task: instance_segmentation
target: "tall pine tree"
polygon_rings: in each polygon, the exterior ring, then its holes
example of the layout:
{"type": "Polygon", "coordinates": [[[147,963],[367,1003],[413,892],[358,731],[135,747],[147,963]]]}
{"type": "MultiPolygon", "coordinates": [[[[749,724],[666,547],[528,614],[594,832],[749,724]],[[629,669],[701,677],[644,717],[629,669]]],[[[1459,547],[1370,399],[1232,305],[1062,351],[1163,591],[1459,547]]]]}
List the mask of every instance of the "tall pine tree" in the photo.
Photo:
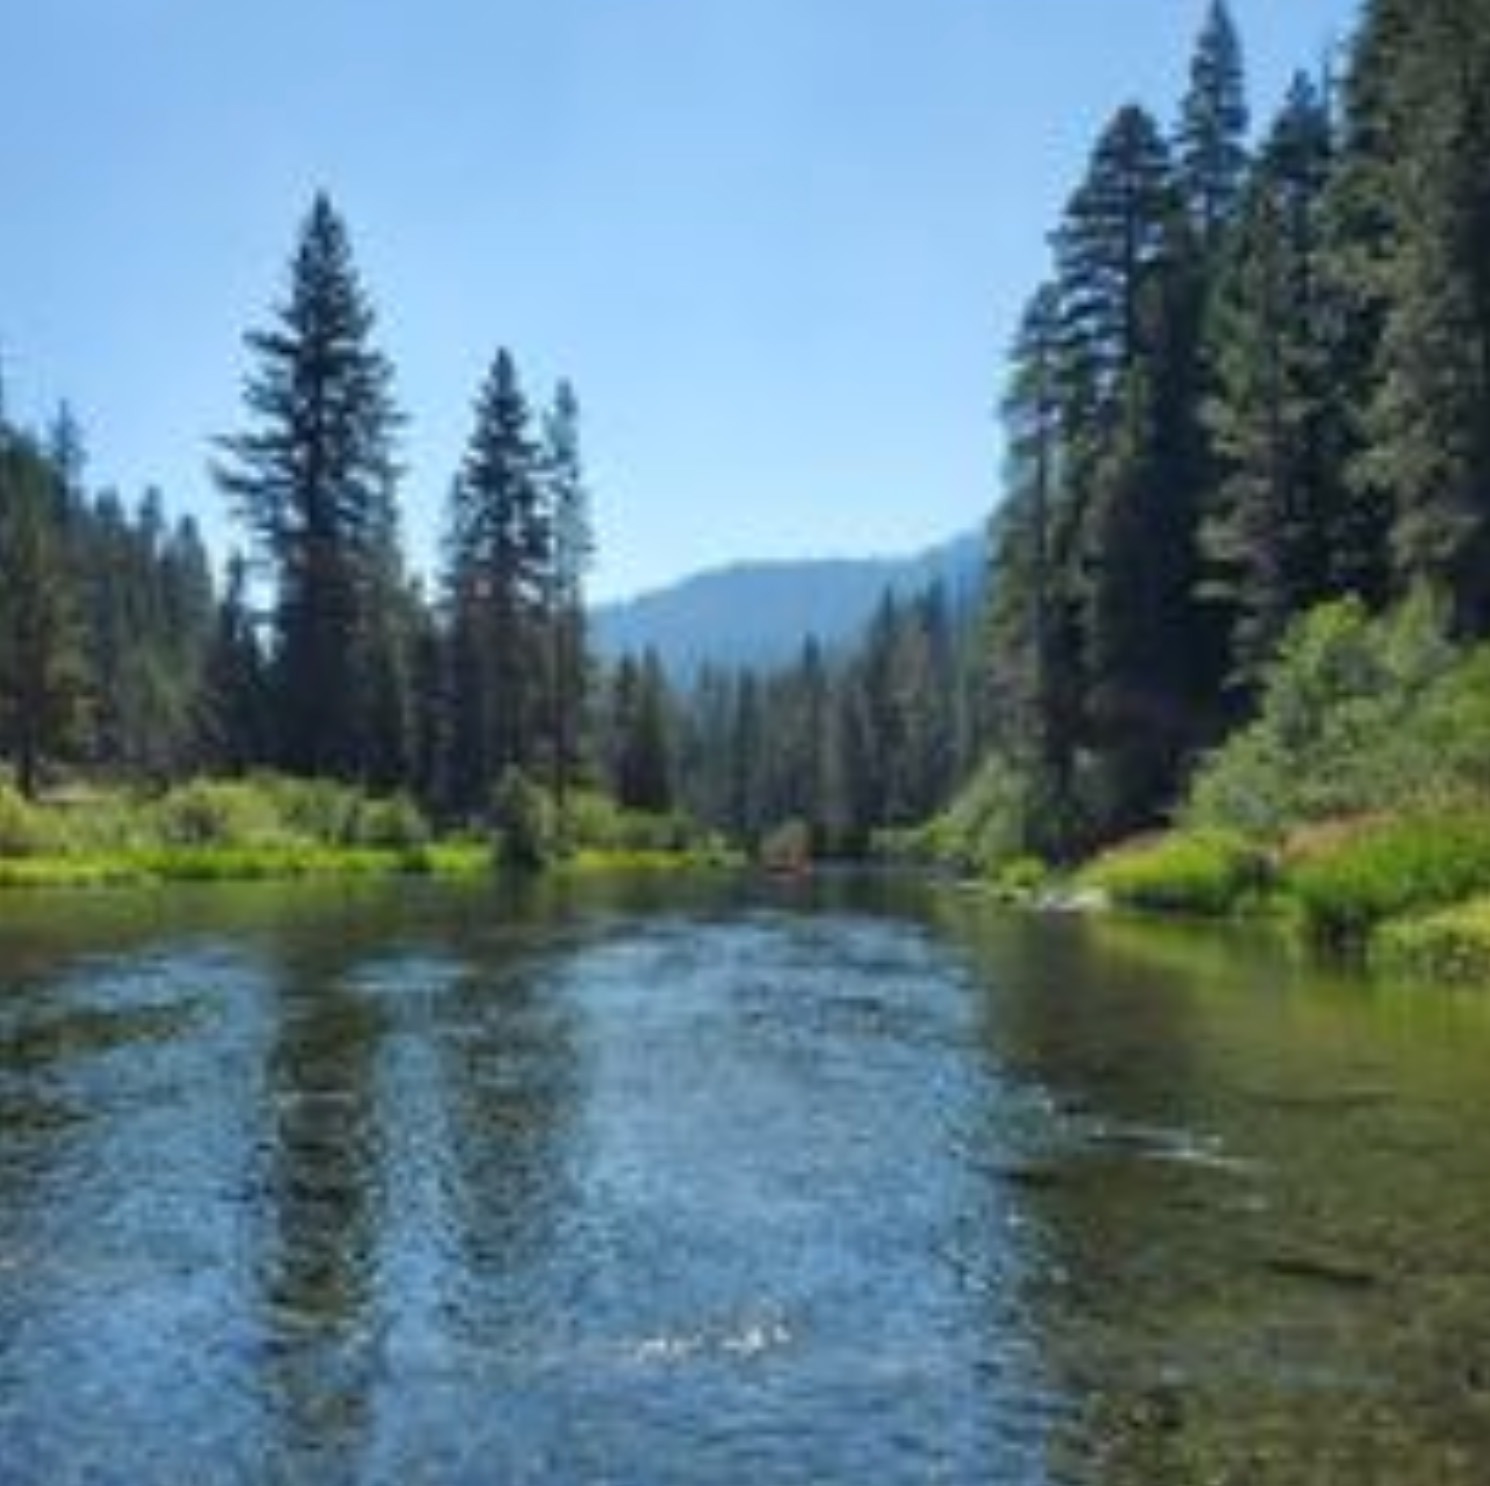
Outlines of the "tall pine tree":
{"type": "Polygon", "coordinates": [[[499,777],[514,767],[530,771],[541,763],[540,748],[547,720],[543,715],[543,679],[548,670],[545,637],[550,588],[550,530],[545,507],[541,450],[533,435],[531,411],[510,353],[499,351],[477,399],[475,424],[465,461],[453,487],[446,541],[445,599],[450,621],[451,708],[447,790],[451,805],[465,812],[482,808],[499,777]]]}
{"type": "Polygon", "coordinates": [[[0,446],[0,747],[12,762],[18,786],[26,796],[37,794],[46,762],[76,747],[87,681],[60,516],[59,484],[54,469],[30,442],[7,434],[0,446]]]}
{"type": "Polygon", "coordinates": [[[356,271],[346,226],[324,193],[314,200],[292,260],[288,294],[268,328],[247,335],[254,365],[244,386],[248,431],[222,439],[216,477],[257,546],[274,585],[272,671],[279,761],[296,772],[373,780],[389,773],[385,731],[398,709],[386,697],[401,669],[384,613],[397,570],[394,495],[398,474],[393,442],[401,420],[393,400],[391,363],[373,344],[375,315],[356,271]]]}
{"type": "Polygon", "coordinates": [[[1351,544],[1349,491],[1345,488],[1348,424],[1331,371],[1336,306],[1322,266],[1326,248],[1324,197],[1333,158],[1332,126],[1324,101],[1311,81],[1300,75],[1258,161],[1220,274],[1212,325],[1218,384],[1206,410],[1221,473],[1204,531],[1207,571],[1201,592],[1227,616],[1230,685],[1250,700],[1294,615],[1353,584],[1357,577],[1340,564],[1351,544]]]}
{"type": "Polygon", "coordinates": [[[1247,136],[1249,116],[1241,41],[1225,0],[1213,0],[1192,61],[1189,89],[1183,102],[1177,138],[1178,171],[1181,188],[1197,234],[1207,250],[1214,250],[1231,221],[1247,170],[1247,136]]]}

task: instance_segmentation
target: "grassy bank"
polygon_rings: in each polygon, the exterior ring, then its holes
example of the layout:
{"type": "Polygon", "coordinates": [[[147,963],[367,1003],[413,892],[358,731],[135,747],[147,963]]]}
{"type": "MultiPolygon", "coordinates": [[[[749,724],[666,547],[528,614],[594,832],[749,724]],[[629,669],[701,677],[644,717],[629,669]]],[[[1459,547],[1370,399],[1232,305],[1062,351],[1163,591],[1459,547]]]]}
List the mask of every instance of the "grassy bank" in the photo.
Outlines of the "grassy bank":
{"type": "Polygon", "coordinates": [[[1378,968],[1424,978],[1490,984],[1490,811],[1466,809],[1340,821],[1299,830],[1275,845],[1212,833],[1178,831],[1120,847],[1083,869],[1079,880],[1102,892],[1113,905],[1132,910],[1210,917],[1234,917],[1264,913],[1292,924],[1312,943],[1331,951],[1361,956],[1378,968]]]}
{"type": "MultiPolygon", "coordinates": [[[[1325,605],[1297,623],[1268,672],[1252,719],[1198,764],[1171,829],[1119,844],[1090,861],[1055,889],[1145,912],[1213,917],[1267,915],[1292,925],[1313,944],[1417,975],[1490,982],[1490,643],[1465,647],[1449,640],[1436,608],[1421,598],[1378,616],[1352,600],[1325,605]]],[[[994,755],[941,817],[913,835],[911,844],[930,858],[997,888],[1009,865],[1054,845],[1057,854],[1100,834],[1079,787],[1087,772],[1078,758],[1069,797],[1056,801],[1032,783],[1030,772],[994,755]]]]}
{"type": "Polygon", "coordinates": [[[292,847],[203,847],[0,858],[0,888],[73,888],[191,882],[276,880],[386,876],[477,876],[492,869],[492,850],[484,845],[446,843],[402,849],[305,845],[292,847]]]}
{"type": "Polygon", "coordinates": [[[391,876],[476,876],[507,864],[580,872],[685,870],[724,864],[729,854],[682,819],[627,812],[597,794],[575,795],[560,818],[542,793],[525,786],[519,816],[458,837],[440,836],[414,802],[403,795],[376,797],[337,783],[264,775],[232,780],[199,780],[155,793],[90,786],[59,792],[41,802],[29,801],[0,783],[0,889],[92,887],[165,883],[391,876]]]}

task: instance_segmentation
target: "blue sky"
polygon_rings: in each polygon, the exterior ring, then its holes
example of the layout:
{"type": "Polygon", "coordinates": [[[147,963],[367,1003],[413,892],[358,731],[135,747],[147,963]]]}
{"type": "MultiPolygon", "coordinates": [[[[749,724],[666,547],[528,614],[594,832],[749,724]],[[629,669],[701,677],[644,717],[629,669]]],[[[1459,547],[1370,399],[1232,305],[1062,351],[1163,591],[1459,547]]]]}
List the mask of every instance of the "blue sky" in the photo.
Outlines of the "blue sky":
{"type": "MultiPolygon", "coordinates": [[[[233,536],[205,470],[209,437],[238,425],[243,330],[264,320],[311,192],[325,185],[347,216],[408,414],[406,522],[415,560],[428,563],[444,492],[467,435],[472,394],[497,345],[511,345],[535,391],[568,374],[581,391],[602,549],[596,592],[622,594],[730,558],[914,550],[981,521],[998,493],[998,436],[991,414],[1015,317],[1046,264],[1045,238],[1105,117],[1131,96],[1172,118],[1203,0],[211,0],[0,0],[8,65],[0,116],[0,178],[7,183],[0,246],[0,341],[13,411],[36,418],[65,394],[88,429],[93,477],[131,493],[159,483],[173,508],[197,511],[218,547],[233,536]]],[[[1270,112],[1295,66],[1313,66],[1354,21],[1356,0],[1233,0],[1248,48],[1256,113],[1270,112]]]]}

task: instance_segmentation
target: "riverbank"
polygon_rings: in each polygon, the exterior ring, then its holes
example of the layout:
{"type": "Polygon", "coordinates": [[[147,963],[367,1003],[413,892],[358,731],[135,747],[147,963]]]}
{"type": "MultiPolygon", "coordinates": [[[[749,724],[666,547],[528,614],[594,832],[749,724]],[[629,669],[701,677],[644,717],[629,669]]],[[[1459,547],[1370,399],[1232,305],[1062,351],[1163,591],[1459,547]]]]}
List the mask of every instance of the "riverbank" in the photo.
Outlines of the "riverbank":
{"type": "Polygon", "coordinates": [[[154,885],[175,882],[233,882],[314,878],[354,878],[402,876],[472,877],[491,872],[493,861],[490,847],[466,843],[446,843],[399,849],[315,847],[249,848],[206,847],[89,854],[0,858],[0,889],[77,888],[154,885]]]}
{"type": "MultiPolygon", "coordinates": [[[[31,802],[0,784],[0,890],[145,886],[169,883],[393,877],[469,878],[496,872],[511,863],[500,832],[440,836],[414,803],[403,795],[378,797],[333,782],[262,775],[240,780],[198,780],[155,794],[87,787],[31,802]]],[[[626,813],[598,796],[577,796],[561,833],[548,818],[534,865],[568,874],[687,871],[736,865],[740,859],[677,821],[626,813]]]]}
{"type": "Polygon", "coordinates": [[[1079,871],[1075,880],[1116,906],[1153,913],[1228,919],[1264,917],[1285,924],[1319,947],[1363,958],[1375,968],[1430,979],[1490,985],[1490,812],[1438,810],[1344,820],[1304,828],[1273,842],[1220,831],[1178,830],[1115,847],[1079,871]]]}

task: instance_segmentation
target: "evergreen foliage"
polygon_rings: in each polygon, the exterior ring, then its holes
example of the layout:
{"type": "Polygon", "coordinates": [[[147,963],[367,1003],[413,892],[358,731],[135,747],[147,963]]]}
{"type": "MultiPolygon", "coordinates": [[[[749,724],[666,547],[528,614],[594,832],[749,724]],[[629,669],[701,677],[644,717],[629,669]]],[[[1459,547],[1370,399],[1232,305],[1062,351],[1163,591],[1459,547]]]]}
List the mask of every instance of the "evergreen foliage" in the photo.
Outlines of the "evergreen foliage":
{"type": "Polygon", "coordinates": [[[465,461],[453,486],[447,539],[445,593],[450,628],[451,708],[447,786],[451,805],[469,811],[485,800],[495,782],[511,769],[530,770],[536,765],[542,716],[541,679],[545,670],[544,618],[548,601],[549,528],[541,476],[541,454],[532,427],[532,415],[511,354],[499,351],[477,398],[475,424],[465,461]]]}
{"type": "Polygon", "coordinates": [[[401,420],[393,399],[391,362],[373,344],[374,312],[356,271],[346,226],[325,194],[315,197],[291,262],[287,297],[275,310],[271,325],[246,337],[254,363],[243,388],[248,430],[221,440],[215,475],[255,543],[273,584],[271,673],[277,756],[284,767],[302,774],[384,782],[404,767],[405,665],[400,649],[395,437],[401,420]]]}
{"type": "Polygon", "coordinates": [[[1459,641],[1490,635],[1490,109],[1490,5],[1484,0],[1373,0],[1340,88],[1298,77],[1259,150],[1250,151],[1241,41],[1224,5],[1216,0],[1200,37],[1175,139],[1167,143],[1142,108],[1126,106],[1103,132],[1055,235],[1051,283],[1035,297],[1017,343],[1004,408],[1010,471],[998,518],[984,650],[994,757],[949,821],[976,819],[1008,849],[1065,858],[1164,819],[1225,731],[1253,721],[1202,767],[1191,810],[1200,820],[1262,830],[1422,798],[1435,778],[1461,790],[1475,771],[1462,720],[1477,714],[1475,667],[1455,671],[1452,647],[1429,615],[1444,614],[1459,641]],[[1432,597],[1378,623],[1372,616],[1420,591],[1432,597]]]}
{"type": "MultiPolygon", "coordinates": [[[[758,841],[788,822],[818,850],[865,851],[878,833],[938,820],[929,835],[980,865],[1030,855],[1065,860],[1161,822],[1183,802],[1202,827],[1278,836],[1343,815],[1490,799],[1490,360],[1490,0],[1370,0],[1342,79],[1299,79],[1254,151],[1240,38],[1223,0],[1206,17],[1172,136],[1136,103],[1111,117],[1053,234],[1051,261],[1018,332],[1001,407],[1008,451],[1004,498],[992,522],[986,610],[975,614],[952,592],[886,596],[858,643],[828,652],[815,643],[777,672],[706,670],[683,692],[646,655],[598,674],[588,654],[584,585],[594,546],[575,392],[565,383],[535,409],[511,352],[498,352],[478,394],[469,448],[452,486],[441,567],[432,599],[409,580],[401,547],[394,376],[340,216],[325,195],[312,203],[269,325],[250,334],[244,430],[219,442],[216,475],[251,543],[218,592],[198,533],[153,495],[133,504],[91,488],[81,428],[65,407],[42,437],[0,420],[0,745],[22,793],[75,773],[175,782],[202,768],[240,776],[265,765],[416,795],[444,820],[468,821],[523,804],[516,783],[583,813],[597,783],[649,820],[681,809],[740,840],[758,841]]],[[[1199,882],[1219,860],[1213,833],[1178,862],[1199,882]]]]}

